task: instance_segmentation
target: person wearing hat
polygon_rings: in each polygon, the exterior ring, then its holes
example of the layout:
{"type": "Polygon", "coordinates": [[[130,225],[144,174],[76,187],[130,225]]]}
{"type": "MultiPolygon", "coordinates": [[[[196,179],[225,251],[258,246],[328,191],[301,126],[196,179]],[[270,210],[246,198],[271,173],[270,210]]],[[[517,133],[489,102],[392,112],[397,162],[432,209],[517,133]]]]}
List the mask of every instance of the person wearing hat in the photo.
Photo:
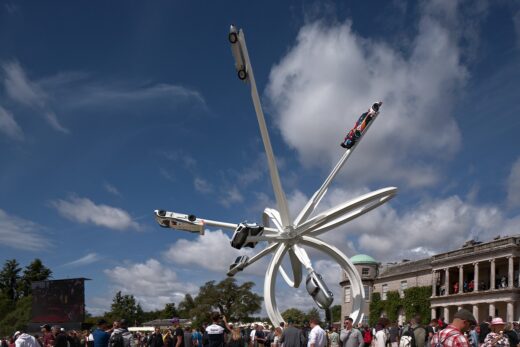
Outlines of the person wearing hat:
{"type": "MultiPolygon", "coordinates": [[[[491,330],[486,337],[482,346],[483,347],[510,347],[509,339],[503,332],[505,326],[505,322],[500,317],[496,317],[492,319],[490,326],[491,330]]],[[[516,346],[511,346],[514,347],[516,346]]]]}
{"type": "Polygon", "coordinates": [[[56,325],[53,325],[51,329],[52,332],[54,337],[54,347],[68,347],[68,341],[67,337],[60,326],[56,325]]]}
{"type": "Polygon", "coordinates": [[[448,325],[445,329],[436,333],[432,340],[432,346],[440,345],[446,347],[470,347],[469,342],[464,333],[469,331],[471,325],[476,324],[476,320],[472,313],[465,309],[461,309],[455,313],[452,323],[448,325]]]}

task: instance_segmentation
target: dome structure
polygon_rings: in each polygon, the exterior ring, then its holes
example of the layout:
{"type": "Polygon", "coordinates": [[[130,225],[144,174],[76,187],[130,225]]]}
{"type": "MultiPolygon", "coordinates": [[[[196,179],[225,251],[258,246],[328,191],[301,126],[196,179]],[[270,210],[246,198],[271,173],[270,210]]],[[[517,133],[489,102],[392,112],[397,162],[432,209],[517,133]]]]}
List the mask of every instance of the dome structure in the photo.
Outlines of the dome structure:
{"type": "Polygon", "coordinates": [[[350,259],[354,265],[363,264],[372,264],[377,265],[378,263],[375,259],[370,256],[363,254],[359,254],[350,258],[350,259]]]}

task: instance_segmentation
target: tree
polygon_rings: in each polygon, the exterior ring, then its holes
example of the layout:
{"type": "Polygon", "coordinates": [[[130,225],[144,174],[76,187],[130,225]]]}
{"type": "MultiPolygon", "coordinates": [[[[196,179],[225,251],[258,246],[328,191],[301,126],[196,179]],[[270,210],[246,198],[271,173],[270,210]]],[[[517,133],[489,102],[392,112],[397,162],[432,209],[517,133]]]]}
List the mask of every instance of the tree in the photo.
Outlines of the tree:
{"type": "Polygon", "coordinates": [[[139,303],[137,303],[133,295],[122,295],[121,291],[118,291],[114,297],[111,307],[111,311],[105,314],[108,317],[112,320],[121,319],[125,319],[131,324],[135,324],[136,322],[140,322],[143,316],[143,311],[139,303]]]}
{"type": "Polygon", "coordinates": [[[178,313],[179,317],[188,319],[192,318],[190,315],[191,310],[195,308],[195,302],[190,293],[186,294],[184,299],[179,303],[178,309],[178,313]]]}
{"type": "Polygon", "coordinates": [[[162,311],[160,315],[160,318],[166,319],[180,316],[180,315],[176,307],[175,308],[175,303],[167,303],[162,311]]]}
{"type": "Polygon", "coordinates": [[[16,302],[19,296],[18,289],[19,284],[20,280],[20,274],[21,269],[18,262],[14,259],[10,259],[5,262],[2,270],[0,273],[0,289],[7,297],[11,302],[16,302]]]}
{"type": "Polygon", "coordinates": [[[312,319],[317,319],[319,323],[320,322],[321,322],[320,314],[317,308],[313,308],[309,310],[306,315],[306,320],[308,321],[312,319]]]}
{"type": "Polygon", "coordinates": [[[49,268],[45,267],[40,259],[36,258],[29,265],[25,267],[23,274],[21,278],[20,288],[20,292],[25,296],[31,294],[31,286],[32,282],[43,281],[48,279],[52,276],[52,272],[49,268]]]}
{"type": "Polygon", "coordinates": [[[341,305],[335,305],[331,307],[332,319],[333,322],[337,322],[342,320],[341,315],[341,305]]]}
{"type": "Polygon", "coordinates": [[[286,310],[281,314],[285,321],[291,320],[297,324],[302,324],[306,320],[306,316],[304,312],[298,309],[294,308],[290,308],[286,310]]]}
{"type": "Polygon", "coordinates": [[[234,278],[228,278],[215,285],[215,281],[206,282],[199,290],[199,294],[194,299],[194,306],[189,313],[190,318],[193,318],[195,325],[210,321],[211,312],[218,311],[221,315],[225,315],[229,321],[246,321],[250,315],[260,310],[263,298],[252,292],[253,282],[245,282],[239,286],[234,278]]]}

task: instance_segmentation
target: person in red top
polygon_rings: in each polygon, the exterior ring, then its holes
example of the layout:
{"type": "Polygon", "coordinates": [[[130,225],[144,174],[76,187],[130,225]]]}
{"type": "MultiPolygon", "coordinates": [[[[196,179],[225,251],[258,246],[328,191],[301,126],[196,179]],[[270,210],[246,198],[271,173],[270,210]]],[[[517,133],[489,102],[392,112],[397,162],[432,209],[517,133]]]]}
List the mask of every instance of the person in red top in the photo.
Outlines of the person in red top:
{"type": "Polygon", "coordinates": [[[471,324],[476,324],[476,320],[472,313],[465,309],[460,309],[454,316],[453,322],[444,329],[436,333],[433,337],[432,342],[432,346],[434,346],[438,343],[445,347],[470,347],[468,339],[464,336],[464,332],[469,331],[471,324]]]}

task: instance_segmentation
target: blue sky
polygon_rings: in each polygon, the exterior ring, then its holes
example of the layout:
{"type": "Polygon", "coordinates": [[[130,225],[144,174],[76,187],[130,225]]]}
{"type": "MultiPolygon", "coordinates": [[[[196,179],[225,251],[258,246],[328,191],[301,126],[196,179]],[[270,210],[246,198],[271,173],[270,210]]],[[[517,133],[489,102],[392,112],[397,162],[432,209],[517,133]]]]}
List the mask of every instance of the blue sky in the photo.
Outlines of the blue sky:
{"type": "MultiPolygon", "coordinates": [[[[179,301],[187,292],[194,294],[204,281],[224,279],[227,266],[239,252],[229,247],[229,232],[212,229],[204,237],[158,228],[153,218],[153,209],[161,208],[229,222],[260,221],[263,208],[275,206],[264,153],[248,87],[237,80],[227,36],[231,22],[244,29],[282,180],[293,216],[305,204],[343,153],[339,143],[357,118],[374,100],[384,101],[381,115],[322,201],[321,210],[366,192],[387,186],[398,186],[398,195],[386,205],[324,236],[350,256],[364,252],[383,262],[421,257],[458,247],[467,239],[488,240],[498,235],[520,233],[520,116],[520,3],[513,1],[419,1],[317,2],[305,1],[248,3],[242,6],[229,2],[140,2],[0,1],[0,11],[0,260],[15,258],[24,266],[37,256],[54,271],[54,278],[85,277],[93,279],[87,285],[87,309],[94,314],[107,310],[116,290],[134,294],[146,309],[162,308],[166,302],[179,301]]],[[[295,292],[279,284],[280,307],[312,307],[312,301],[300,290],[295,292]]],[[[332,284],[339,276],[337,266],[321,254],[310,253],[316,267],[332,284]]],[[[239,280],[254,280],[262,291],[265,261],[238,275],[239,280]]]]}

